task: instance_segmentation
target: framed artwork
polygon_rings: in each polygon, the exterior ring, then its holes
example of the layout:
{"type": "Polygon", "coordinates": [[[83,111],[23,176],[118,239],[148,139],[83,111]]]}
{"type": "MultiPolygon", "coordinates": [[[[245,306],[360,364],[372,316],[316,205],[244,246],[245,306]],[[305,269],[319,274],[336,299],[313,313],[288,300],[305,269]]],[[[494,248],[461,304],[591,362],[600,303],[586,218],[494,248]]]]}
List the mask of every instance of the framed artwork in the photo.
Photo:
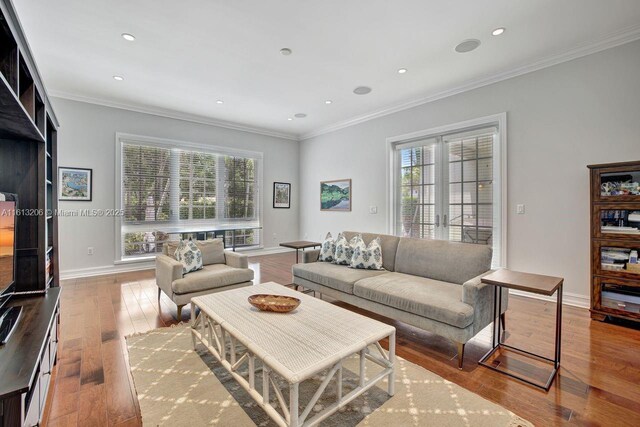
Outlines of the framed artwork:
{"type": "Polygon", "coordinates": [[[351,206],[352,190],[351,192],[352,183],[351,179],[341,179],[343,180],[325,181],[320,182],[320,197],[321,211],[338,211],[347,212],[351,211],[351,206]]]}
{"type": "Polygon", "coordinates": [[[92,201],[92,169],[64,167],[58,167],[58,193],[60,201],[92,201]]]}
{"type": "Polygon", "coordinates": [[[290,208],[291,194],[291,183],[274,182],[273,187],[273,208],[281,208],[288,209],[290,208]]]}

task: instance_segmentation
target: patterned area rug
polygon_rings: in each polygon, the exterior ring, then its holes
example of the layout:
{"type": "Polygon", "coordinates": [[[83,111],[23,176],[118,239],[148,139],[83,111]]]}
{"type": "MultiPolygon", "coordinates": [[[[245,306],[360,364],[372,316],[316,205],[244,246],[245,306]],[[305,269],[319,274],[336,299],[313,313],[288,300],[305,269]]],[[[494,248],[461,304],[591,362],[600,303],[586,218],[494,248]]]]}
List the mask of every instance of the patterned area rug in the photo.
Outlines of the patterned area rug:
{"type": "MultiPolygon", "coordinates": [[[[256,426],[272,427],[276,425],[201,344],[193,351],[189,328],[183,325],[159,329],[144,334],[127,337],[130,365],[140,405],[143,423],[147,426],[163,425],[192,427],[209,425],[243,427],[256,426]]],[[[322,422],[321,426],[455,426],[528,427],[533,425],[509,411],[418,366],[398,358],[395,397],[390,397],[386,392],[386,379],[322,422]]],[[[345,394],[357,385],[358,359],[354,357],[344,364],[345,394]]],[[[322,376],[304,382],[300,389],[300,402],[307,402],[322,381],[322,376]]],[[[335,387],[330,386],[312,411],[318,412],[335,400],[335,387]]],[[[374,373],[380,369],[377,365],[367,364],[367,372],[374,373]]],[[[261,390],[260,375],[256,375],[256,389],[261,390]]]]}

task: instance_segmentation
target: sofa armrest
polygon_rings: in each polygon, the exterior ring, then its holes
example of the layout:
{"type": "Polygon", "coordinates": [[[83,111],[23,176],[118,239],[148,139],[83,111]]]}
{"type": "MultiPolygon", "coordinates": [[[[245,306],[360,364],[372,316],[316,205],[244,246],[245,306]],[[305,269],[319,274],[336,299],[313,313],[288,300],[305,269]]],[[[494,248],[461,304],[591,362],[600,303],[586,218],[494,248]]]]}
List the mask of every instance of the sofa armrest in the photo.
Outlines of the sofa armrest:
{"type": "Polygon", "coordinates": [[[490,270],[469,280],[462,285],[463,289],[462,294],[462,302],[474,306],[483,299],[488,298],[493,299],[493,286],[481,282],[481,278],[496,271],[497,270],[490,270]]]}
{"type": "MultiPolygon", "coordinates": [[[[497,270],[490,270],[476,277],[469,280],[463,284],[462,301],[474,307],[474,321],[473,325],[474,333],[478,333],[493,321],[494,305],[494,295],[495,289],[493,285],[482,283],[481,278],[497,270]]],[[[502,294],[501,313],[507,312],[508,302],[509,289],[503,287],[502,294]]]]}
{"type": "Polygon", "coordinates": [[[305,263],[312,263],[318,261],[319,256],[320,252],[320,249],[315,249],[311,250],[307,250],[302,252],[302,262],[305,263]]]}
{"type": "Polygon", "coordinates": [[[164,254],[160,254],[156,256],[156,281],[158,286],[169,296],[171,296],[172,290],[172,285],[173,281],[183,278],[183,265],[178,261],[164,254]]]}
{"type": "Polygon", "coordinates": [[[248,268],[248,256],[235,252],[229,250],[225,250],[226,265],[230,266],[230,267],[246,269],[248,268]]]}

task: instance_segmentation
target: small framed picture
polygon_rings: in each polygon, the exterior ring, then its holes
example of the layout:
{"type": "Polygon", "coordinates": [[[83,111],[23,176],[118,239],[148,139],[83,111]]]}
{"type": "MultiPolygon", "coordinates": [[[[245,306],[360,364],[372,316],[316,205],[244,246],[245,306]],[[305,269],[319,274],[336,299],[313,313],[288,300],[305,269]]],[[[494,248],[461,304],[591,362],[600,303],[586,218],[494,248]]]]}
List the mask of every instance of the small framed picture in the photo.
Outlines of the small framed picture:
{"type": "Polygon", "coordinates": [[[291,200],[291,183],[274,182],[273,193],[273,208],[280,208],[289,209],[291,200]]]}
{"type": "Polygon", "coordinates": [[[92,169],[64,167],[58,167],[58,193],[60,201],[92,201],[92,169]]]}
{"type": "Polygon", "coordinates": [[[321,211],[334,211],[349,212],[351,211],[352,183],[351,179],[341,179],[343,180],[325,181],[320,182],[320,199],[321,211]]]}

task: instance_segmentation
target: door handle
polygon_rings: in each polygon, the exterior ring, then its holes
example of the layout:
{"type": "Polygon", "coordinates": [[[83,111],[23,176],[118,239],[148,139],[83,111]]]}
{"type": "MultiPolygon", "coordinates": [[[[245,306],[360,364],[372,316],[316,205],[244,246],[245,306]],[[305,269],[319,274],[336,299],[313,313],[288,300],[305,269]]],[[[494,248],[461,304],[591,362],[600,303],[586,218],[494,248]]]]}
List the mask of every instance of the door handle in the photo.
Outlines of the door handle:
{"type": "Polygon", "coordinates": [[[435,223],[436,227],[439,227],[440,225],[440,216],[438,213],[435,218],[435,223]]]}
{"type": "Polygon", "coordinates": [[[443,228],[444,226],[446,229],[447,225],[447,214],[444,214],[443,224],[443,228]]]}

